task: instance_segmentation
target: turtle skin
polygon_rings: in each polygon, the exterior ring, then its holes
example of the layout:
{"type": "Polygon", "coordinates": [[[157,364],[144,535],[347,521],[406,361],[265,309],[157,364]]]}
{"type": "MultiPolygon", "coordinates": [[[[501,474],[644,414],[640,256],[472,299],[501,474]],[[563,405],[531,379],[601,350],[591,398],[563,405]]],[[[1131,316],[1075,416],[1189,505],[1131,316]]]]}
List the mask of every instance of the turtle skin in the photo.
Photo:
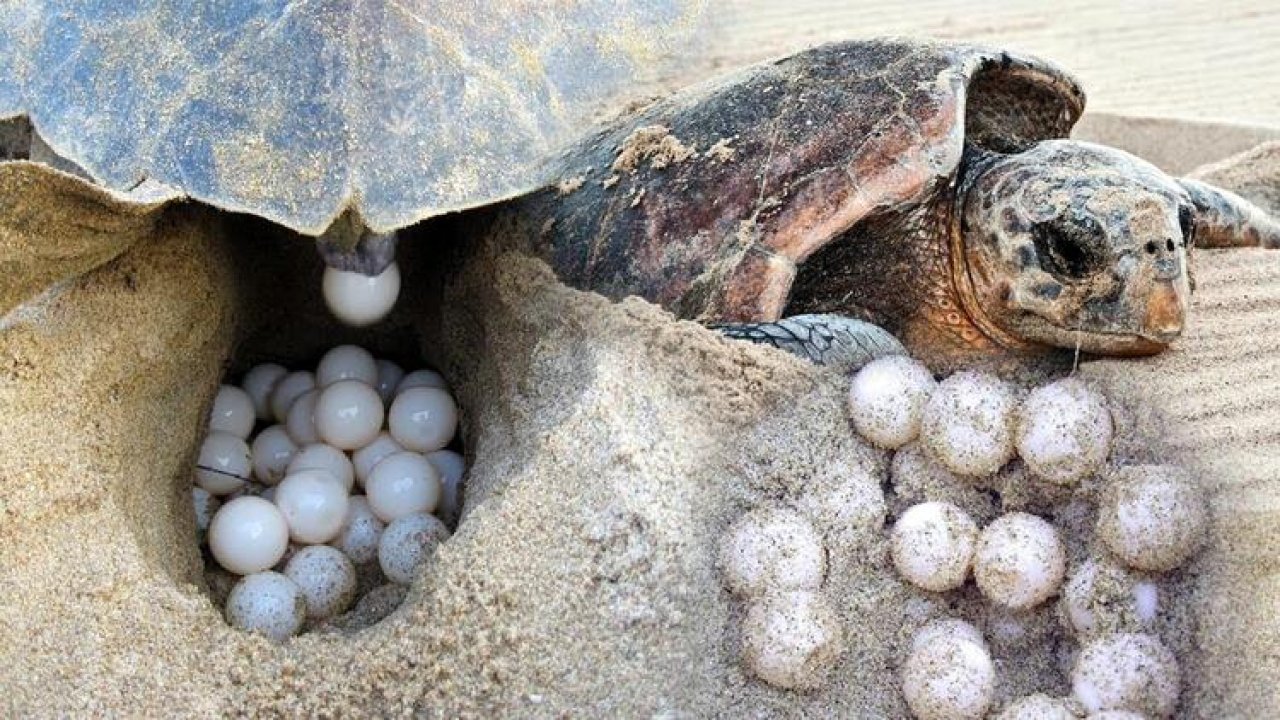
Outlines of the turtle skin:
{"type": "MultiPolygon", "coordinates": [[[[728,330],[729,336],[777,345],[777,334],[796,334],[777,322],[786,315],[842,315],[873,321],[934,367],[958,367],[986,358],[1074,348],[1101,354],[1134,355],[1161,351],[1180,332],[1187,309],[1192,234],[1199,245],[1280,245],[1280,225],[1237,196],[1195,182],[1181,183],[1142,161],[1119,151],[1066,140],[1086,101],[1077,81],[1049,62],[985,47],[903,39],[833,43],[751,68],[656,102],[595,133],[561,159],[561,181],[508,207],[533,229],[522,240],[569,284],[616,298],[637,294],[683,317],[728,330]],[[1119,188],[1133,190],[1103,209],[1093,199],[1119,188]],[[1022,185],[1042,193],[1041,207],[1029,207],[1022,185]],[[1098,262],[1062,261],[1086,252],[1098,262]]],[[[821,362],[829,353],[822,347],[784,342],[780,346],[821,362]]]]}

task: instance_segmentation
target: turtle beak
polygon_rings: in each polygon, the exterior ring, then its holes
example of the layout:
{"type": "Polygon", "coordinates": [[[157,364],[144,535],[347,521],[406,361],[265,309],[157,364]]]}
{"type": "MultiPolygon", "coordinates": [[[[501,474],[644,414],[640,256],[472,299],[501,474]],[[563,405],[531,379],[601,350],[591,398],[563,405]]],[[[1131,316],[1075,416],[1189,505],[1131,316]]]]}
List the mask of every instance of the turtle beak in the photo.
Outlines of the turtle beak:
{"type": "Polygon", "coordinates": [[[1189,287],[1184,275],[1175,280],[1162,280],[1158,281],[1148,299],[1143,320],[1143,336],[1166,345],[1179,337],[1184,327],[1188,308],[1189,287]]]}

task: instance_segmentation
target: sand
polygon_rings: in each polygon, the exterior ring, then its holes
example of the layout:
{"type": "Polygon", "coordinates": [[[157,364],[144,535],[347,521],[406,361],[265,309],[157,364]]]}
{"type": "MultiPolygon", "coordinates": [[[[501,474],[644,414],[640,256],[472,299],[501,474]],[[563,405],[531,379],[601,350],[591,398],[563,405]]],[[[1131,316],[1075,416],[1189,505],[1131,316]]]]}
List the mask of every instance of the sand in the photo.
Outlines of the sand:
{"type": "MultiPolygon", "coordinates": [[[[958,613],[1006,633],[991,633],[1002,702],[1033,691],[1063,694],[1062,633],[1052,605],[1016,622],[984,609],[969,588],[949,607],[905,587],[888,568],[877,500],[895,509],[878,484],[889,458],[852,437],[842,404],[844,378],[776,352],[726,340],[636,299],[616,303],[566,288],[540,263],[487,245],[466,256],[443,252],[428,225],[406,253],[407,293],[393,320],[371,337],[333,327],[319,308],[311,247],[275,229],[190,206],[148,210],[128,221],[133,234],[106,250],[90,241],[100,230],[79,223],[83,213],[117,214],[109,199],[56,179],[38,207],[59,232],[0,213],[0,241],[37,266],[31,250],[102,253],[50,271],[52,293],[6,284],[1,289],[24,302],[0,332],[0,482],[0,711],[5,716],[419,715],[429,717],[905,717],[896,677],[907,637],[929,618],[958,613]],[[361,618],[278,645],[229,629],[206,591],[186,491],[200,425],[219,378],[266,356],[311,362],[328,346],[358,338],[407,364],[424,358],[447,372],[463,408],[470,481],[463,523],[396,612],[371,628],[361,618]],[[787,503],[813,508],[812,495],[841,492],[859,501],[854,522],[822,529],[831,557],[825,586],[847,637],[845,653],[821,690],[799,694],[775,690],[747,677],[738,661],[743,606],[721,586],[713,548],[727,526],[749,508],[787,503]]],[[[1280,547],[1280,435],[1277,431],[1279,255],[1242,249],[1201,254],[1190,330],[1174,350],[1152,359],[1084,362],[1078,374],[1111,395],[1121,431],[1116,460],[1181,462],[1193,468],[1212,497],[1213,523],[1206,551],[1164,585],[1171,610],[1160,630],[1182,658],[1187,680],[1180,717],[1268,717],[1280,710],[1280,607],[1274,560],[1280,547]]],[[[1261,151],[1243,161],[1207,168],[1203,173],[1263,201],[1274,201],[1275,155],[1261,151]]],[[[1214,160],[1246,145],[1245,136],[1221,127],[1225,151],[1213,155],[1192,131],[1178,125],[1157,147],[1175,161],[1192,148],[1214,160]]],[[[1087,552],[1088,516],[1071,523],[1062,509],[1077,554],[1087,552]]],[[[0,181],[0,206],[29,196],[26,185],[0,181]]]]}

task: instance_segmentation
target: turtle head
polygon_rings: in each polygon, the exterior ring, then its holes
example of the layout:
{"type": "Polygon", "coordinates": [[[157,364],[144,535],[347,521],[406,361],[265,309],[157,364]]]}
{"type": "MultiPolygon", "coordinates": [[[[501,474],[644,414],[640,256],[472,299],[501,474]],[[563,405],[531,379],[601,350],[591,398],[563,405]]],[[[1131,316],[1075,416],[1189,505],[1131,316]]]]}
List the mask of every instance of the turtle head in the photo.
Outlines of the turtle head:
{"type": "Polygon", "coordinates": [[[1109,355],[1141,355],[1159,352],[1182,333],[1189,299],[1188,247],[1194,227],[1195,208],[1180,185],[1155,167],[1135,157],[1110,148],[1066,140],[1044,141],[1019,154],[977,157],[961,191],[960,225],[964,263],[976,307],[990,323],[1019,340],[1109,355]]]}

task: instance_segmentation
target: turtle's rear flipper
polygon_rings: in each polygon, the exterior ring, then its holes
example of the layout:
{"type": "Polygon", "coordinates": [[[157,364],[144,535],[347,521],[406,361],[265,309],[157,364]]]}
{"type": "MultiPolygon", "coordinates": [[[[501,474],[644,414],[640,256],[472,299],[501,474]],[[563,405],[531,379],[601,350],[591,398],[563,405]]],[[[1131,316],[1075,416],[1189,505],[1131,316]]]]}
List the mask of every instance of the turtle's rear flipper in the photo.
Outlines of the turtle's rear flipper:
{"type": "Polygon", "coordinates": [[[832,367],[848,372],[855,371],[870,361],[882,356],[906,354],[906,350],[894,336],[880,327],[864,321],[833,314],[809,314],[794,316],[767,323],[725,324],[710,326],[730,338],[771,345],[809,360],[813,363],[832,367]]]}

